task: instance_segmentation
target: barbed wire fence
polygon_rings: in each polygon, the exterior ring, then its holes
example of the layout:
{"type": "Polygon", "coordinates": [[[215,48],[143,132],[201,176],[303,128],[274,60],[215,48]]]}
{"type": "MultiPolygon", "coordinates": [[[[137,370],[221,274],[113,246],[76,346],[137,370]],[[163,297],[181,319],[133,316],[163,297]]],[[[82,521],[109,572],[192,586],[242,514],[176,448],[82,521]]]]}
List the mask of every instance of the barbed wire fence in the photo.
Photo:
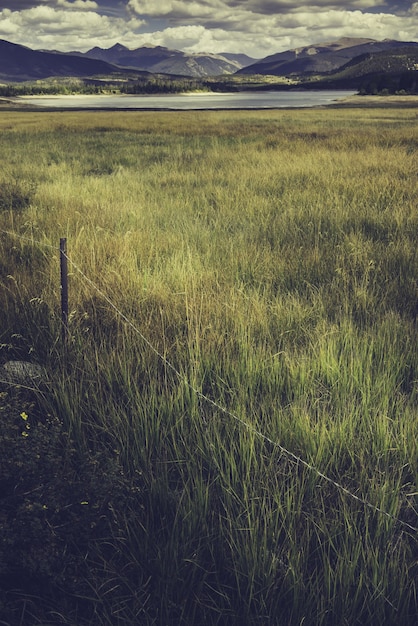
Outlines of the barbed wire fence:
{"type": "MultiPolygon", "coordinates": [[[[371,510],[383,516],[402,527],[403,532],[409,532],[418,533],[418,527],[411,524],[375,505],[364,498],[357,495],[307,461],[303,458],[289,450],[281,444],[259,430],[245,420],[199,390],[165,357],[141,331],[133,321],[127,317],[111,299],[93,280],[89,278],[67,253],[66,240],[61,239],[59,246],[44,243],[28,237],[23,236],[13,232],[0,229],[0,233],[50,249],[60,254],[60,258],[65,260],[64,269],[61,263],[61,291],[63,287],[63,279],[65,284],[66,280],[63,274],[68,263],[76,271],[86,284],[96,292],[109,306],[134,332],[150,349],[202,402],[206,403],[233,420],[260,439],[278,450],[296,465],[301,465],[340,492],[371,510]]],[[[63,302],[61,297],[62,316],[63,327],[68,323],[68,310],[63,309],[65,305],[65,293],[63,302]]],[[[68,331],[68,326],[63,331],[63,342],[68,331]]]]}

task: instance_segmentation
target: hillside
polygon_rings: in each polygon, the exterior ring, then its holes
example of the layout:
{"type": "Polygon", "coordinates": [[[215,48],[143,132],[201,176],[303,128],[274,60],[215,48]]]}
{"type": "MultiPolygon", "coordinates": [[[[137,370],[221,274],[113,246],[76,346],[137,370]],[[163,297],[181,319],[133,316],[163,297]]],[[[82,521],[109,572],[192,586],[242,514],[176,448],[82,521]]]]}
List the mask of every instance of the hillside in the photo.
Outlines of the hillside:
{"type": "Polygon", "coordinates": [[[0,39],[0,81],[7,82],[20,82],[47,78],[53,76],[78,77],[89,77],[97,75],[113,75],[122,71],[104,60],[92,59],[55,52],[41,51],[36,51],[26,47],[0,39]]]}
{"type": "Polygon", "coordinates": [[[400,93],[407,93],[411,94],[418,93],[418,46],[406,46],[396,50],[365,54],[354,58],[340,69],[326,76],[311,78],[303,85],[318,88],[352,88],[357,89],[362,93],[368,94],[387,93],[391,94],[400,93]]]}
{"type": "Polygon", "coordinates": [[[366,93],[381,92],[385,91],[392,93],[403,91],[410,93],[418,93],[418,46],[407,46],[403,48],[400,48],[394,53],[383,52],[375,54],[368,54],[363,57],[359,57],[350,62],[339,72],[338,77],[342,80],[346,81],[355,77],[357,82],[361,79],[360,85],[360,89],[366,93]]]}

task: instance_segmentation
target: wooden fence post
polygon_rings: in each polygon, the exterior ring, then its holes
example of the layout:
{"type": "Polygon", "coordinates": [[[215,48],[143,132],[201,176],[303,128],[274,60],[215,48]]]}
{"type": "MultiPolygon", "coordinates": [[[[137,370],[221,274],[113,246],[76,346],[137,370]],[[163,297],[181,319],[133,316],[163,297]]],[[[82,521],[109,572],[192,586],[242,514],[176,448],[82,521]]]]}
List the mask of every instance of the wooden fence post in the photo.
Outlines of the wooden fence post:
{"type": "Polygon", "coordinates": [[[66,347],[68,339],[68,271],[67,248],[67,238],[60,238],[60,260],[61,282],[61,308],[62,330],[62,339],[64,347],[66,347]]]}

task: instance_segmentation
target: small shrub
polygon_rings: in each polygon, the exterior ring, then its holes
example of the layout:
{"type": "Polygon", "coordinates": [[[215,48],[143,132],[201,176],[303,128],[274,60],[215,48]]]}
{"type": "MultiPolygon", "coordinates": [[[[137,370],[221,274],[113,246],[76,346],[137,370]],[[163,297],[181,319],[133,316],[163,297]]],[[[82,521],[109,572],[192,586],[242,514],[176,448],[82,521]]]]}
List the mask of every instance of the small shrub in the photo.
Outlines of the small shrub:
{"type": "Polygon", "coordinates": [[[35,190],[34,185],[30,183],[23,183],[16,181],[2,181],[0,184],[0,211],[21,211],[29,207],[33,198],[35,190]]]}

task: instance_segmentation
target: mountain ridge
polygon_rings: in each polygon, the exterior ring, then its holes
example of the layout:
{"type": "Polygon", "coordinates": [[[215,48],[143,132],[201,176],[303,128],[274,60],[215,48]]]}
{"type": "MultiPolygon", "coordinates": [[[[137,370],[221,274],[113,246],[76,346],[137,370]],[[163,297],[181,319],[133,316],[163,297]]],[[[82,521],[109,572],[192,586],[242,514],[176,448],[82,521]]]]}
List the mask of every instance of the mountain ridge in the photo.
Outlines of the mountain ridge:
{"type": "Polygon", "coordinates": [[[354,58],[363,54],[374,52],[382,52],[408,46],[418,46],[417,42],[406,42],[386,39],[382,41],[370,39],[345,37],[333,42],[324,42],[310,45],[270,55],[258,62],[238,70],[237,74],[258,74],[293,77],[297,77],[334,72],[341,68],[354,58]]]}
{"type": "Polygon", "coordinates": [[[255,60],[243,54],[236,55],[227,53],[225,55],[210,53],[189,53],[179,50],[167,48],[163,46],[146,44],[134,49],[129,49],[122,44],[118,43],[110,48],[104,49],[96,46],[84,53],[76,53],[88,58],[103,60],[122,67],[137,69],[154,73],[168,73],[180,76],[195,77],[216,76],[226,74],[232,74],[246,65],[253,63],[255,60]]]}

